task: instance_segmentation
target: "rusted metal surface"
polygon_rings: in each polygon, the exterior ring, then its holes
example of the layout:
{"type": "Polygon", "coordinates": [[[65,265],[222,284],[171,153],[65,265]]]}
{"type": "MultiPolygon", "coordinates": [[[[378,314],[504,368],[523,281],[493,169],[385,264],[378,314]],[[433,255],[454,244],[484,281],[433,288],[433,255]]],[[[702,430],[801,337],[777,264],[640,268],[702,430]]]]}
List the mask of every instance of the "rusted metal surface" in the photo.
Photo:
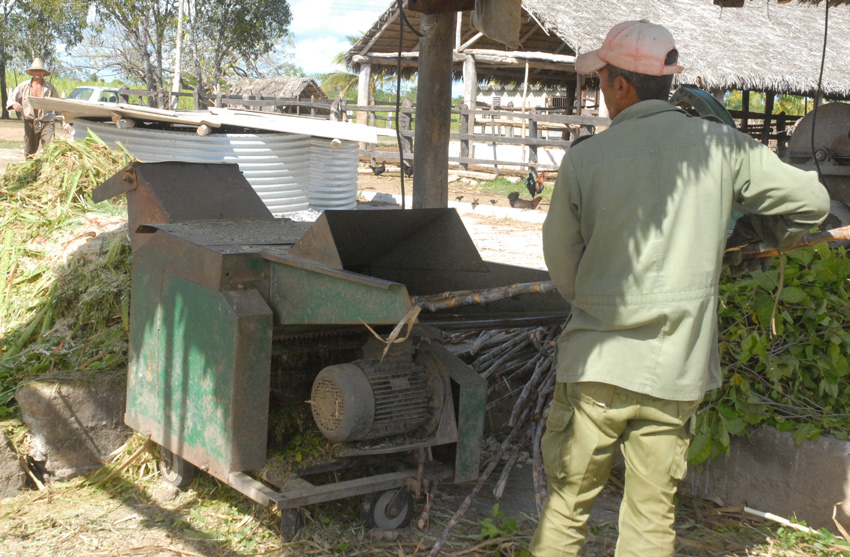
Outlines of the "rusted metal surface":
{"type": "Polygon", "coordinates": [[[150,237],[137,233],[138,227],[145,225],[213,219],[273,219],[272,215],[255,193],[235,164],[198,164],[179,162],[134,163],[124,168],[93,191],[92,196],[95,203],[126,192],[128,205],[128,220],[132,247],[136,248],[150,237]]]}

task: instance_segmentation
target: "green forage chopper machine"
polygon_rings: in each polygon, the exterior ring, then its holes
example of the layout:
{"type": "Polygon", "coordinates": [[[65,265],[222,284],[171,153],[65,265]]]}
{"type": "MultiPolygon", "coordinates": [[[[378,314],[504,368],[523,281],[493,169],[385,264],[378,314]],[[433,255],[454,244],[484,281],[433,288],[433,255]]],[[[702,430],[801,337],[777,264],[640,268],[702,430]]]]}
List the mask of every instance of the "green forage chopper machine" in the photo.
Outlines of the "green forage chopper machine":
{"type": "Polygon", "coordinates": [[[352,496],[363,496],[362,514],[366,522],[387,530],[405,525],[411,519],[414,498],[436,480],[460,482],[478,478],[486,393],[486,382],[440,343],[440,328],[508,325],[564,319],[569,308],[555,291],[508,297],[492,303],[420,313],[413,298],[457,291],[474,291],[549,280],[547,272],[483,261],[454,209],[325,211],[314,224],[273,217],[234,164],[132,163],[94,191],[95,202],[126,192],[133,255],[126,423],[161,447],[163,476],[175,486],[185,486],[198,468],[258,502],[281,510],[281,536],[291,538],[298,528],[299,507],[352,496]]]}

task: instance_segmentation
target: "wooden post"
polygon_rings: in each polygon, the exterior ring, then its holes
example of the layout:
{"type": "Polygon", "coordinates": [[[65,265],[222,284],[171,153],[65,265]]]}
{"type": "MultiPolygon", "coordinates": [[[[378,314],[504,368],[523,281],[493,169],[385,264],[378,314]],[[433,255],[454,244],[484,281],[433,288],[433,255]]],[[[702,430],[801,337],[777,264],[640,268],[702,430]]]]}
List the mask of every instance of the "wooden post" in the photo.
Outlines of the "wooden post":
{"type": "Polygon", "coordinates": [[[764,145],[769,145],[771,126],[772,114],[774,106],[774,93],[770,91],[765,91],[765,110],[761,140],[764,145]]]}
{"type": "MultiPolygon", "coordinates": [[[[371,77],[371,65],[367,62],[361,62],[358,82],[358,106],[369,106],[370,101],[369,94],[369,88],[371,77]]],[[[356,115],[356,123],[361,124],[368,124],[368,112],[362,111],[358,111],[356,115]]]]}
{"type": "Polygon", "coordinates": [[[777,115],[777,146],[776,153],[780,158],[784,158],[787,150],[788,135],[787,132],[787,115],[783,112],[777,115]]]}
{"type": "MultiPolygon", "coordinates": [[[[402,132],[410,132],[412,127],[411,123],[412,121],[410,114],[412,110],[412,106],[409,100],[405,99],[402,103],[401,108],[401,112],[399,115],[399,127],[402,132]]],[[[408,157],[412,154],[413,143],[409,136],[402,135],[401,141],[402,143],[402,157],[408,157]]]]}
{"type": "Polygon", "coordinates": [[[575,95],[576,101],[576,108],[575,115],[581,116],[583,112],[584,98],[583,88],[585,81],[584,75],[580,74],[576,74],[576,91],[575,95]]]}
{"type": "MultiPolygon", "coordinates": [[[[459,132],[462,134],[471,134],[470,125],[470,114],[468,105],[464,102],[460,107],[459,132]]],[[[470,139],[460,139],[460,158],[468,158],[470,153],[470,139]]],[[[469,165],[465,162],[461,162],[459,167],[463,170],[469,170],[469,165]]],[[[474,114],[471,119],[474,121],[474,114]]]]}
{"type": "MultiPolygon", "coordinates": [[[[521,107],[521,113],[523,117],[521,124],[521,137],[525,137],[526,120],[525,116],[528,88],[529,68],[529,64],[527,59],[525,65],[525,70],[523,86],[523,93],[521,107]]],[[[523,151],[523,158],[525,158],[525,151],[523,151]]]]}
{"type": "Polygon", "coordinates": [[[477,72],[475,60],[472,55],[469,55],[464,59],[463,66],[464,102],[468,107],[473,108],[476,106],[476,102],[478,89],[477,78],[477,72]]]}
{"type": "Polygon", "coordinates": [[[740,131],[748,134],[749,122],[749,116],[750,94],[748,90],[742,91],[742,115],[740,127],[740,131]]]}
{"type": "Polygon", "coordinates": [[[413,190],[413,208],[448,208],[448,153],[451,118],[451,97],[453,54],[453,34],[456,14],[451,12],[421,16],[422,28],[427,31],[420,41],[420,49],[416,114],[415,146],[418,150],[414,163],[413,190]]]}
{"type": "MultiPolygon", "coordinates": [[[[539,134],[538,123],[536,119],[537,112],[533,107],[529,112],[530,116],[528,124],[529,126],[529,138],[533,140],[538,139],[539,134]]],[[[533,166],[536,170],[538,159],[538,145],[529,145],[529,149],[528,166],[530,170],[533,166]]]]}

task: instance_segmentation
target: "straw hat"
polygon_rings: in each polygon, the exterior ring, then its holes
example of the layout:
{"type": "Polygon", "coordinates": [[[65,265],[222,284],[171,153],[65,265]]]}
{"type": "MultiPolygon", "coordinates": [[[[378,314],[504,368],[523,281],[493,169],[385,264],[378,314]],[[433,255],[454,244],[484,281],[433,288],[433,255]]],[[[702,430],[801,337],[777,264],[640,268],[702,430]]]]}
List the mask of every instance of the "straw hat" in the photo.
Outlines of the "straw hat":
{"type": "Polygon", "coordinates": [[[44,75],[48,75],[52,74],[44,67],[43,61],[39,58],[34,58],[33,63],[32,61],[31,67],[26,70],[26,74],[27,73],[34,76],[33,71],[39,70],[44,72],[44,75]]]}

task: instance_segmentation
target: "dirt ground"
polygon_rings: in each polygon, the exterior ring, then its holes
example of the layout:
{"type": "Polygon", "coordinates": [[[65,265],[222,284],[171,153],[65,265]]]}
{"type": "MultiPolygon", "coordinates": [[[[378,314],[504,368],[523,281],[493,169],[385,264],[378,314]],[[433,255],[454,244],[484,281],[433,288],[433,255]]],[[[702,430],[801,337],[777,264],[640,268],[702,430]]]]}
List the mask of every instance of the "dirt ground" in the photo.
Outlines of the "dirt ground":
{"type": "Polygon", "coordinates": [[[11,163],[20,162],[24,161],[23,150],[23,123],[18,120],[0,120],[0,173],[2,173],[7,165],[11,163]],[[13,148],[8,146],[8,142],[18,142],[19,146],[13,148]]]}
{"type": "MultiPolygon", "coordinates": [[[[159,478],[154,457],[145,455],[111,480],[100,484],[103,475],[32,489],[0,503],[0,555],[36,556],[119,555],[160,556],[308,555],[425,555],[474,485],[439,486],[428,525],[407,528],[398,533],[384,534],[367,530],[357,518],[358,501],[344,500],[302,510],[305,528],[298,542],[282,545],[278,536],[278,515],[204,475],[183,493],[167,487],[159,478]]],[[[543,269],[540,225],[548,207],[543,203],[535,210],[510,209],[506,199],[484,193],[473,184],[454,181],[449,184],[449,205],[455,207],[483,259],[543,269]]],[[[492,484],[485,487],[444,548],[448,555],[521,555],[536,523],[531,514],[510,511],[510,501],[498,501],[491,495],[492,484]]],[[[714,503],[682,500],[678,528],[680,532],[678,555],[747,555],[770,534],[760,522],[742,518],[739,510],[718,508],[714,503]]],[[[616,481],[605,500],[610,509],[592,523],[589,541],[584,553],[587,557],[612,555],[616,536],[616,504],[619,495],[616,481]]],[[[358,179],[361,193],[400,194],[399,174],[378,176],[363,172],[358,179]]],[[[21,141],[23,129],[19,122],[0,121],[0,140],[21,141]]],[[[0,149],[0,169],[10,161],[24,160],[20,149],[0,149]]],[[[127,461],[139,445],[138,441],[115,458],[115,466],[127,461]]],[[[412,195],[412,182],[406,179],[406,196],[412,195]]],[[[422,508],[418,501],[413,525],[422,508]]],[[[491,477],[491,483],[499,476],[498,468],[491,477]]]]}

